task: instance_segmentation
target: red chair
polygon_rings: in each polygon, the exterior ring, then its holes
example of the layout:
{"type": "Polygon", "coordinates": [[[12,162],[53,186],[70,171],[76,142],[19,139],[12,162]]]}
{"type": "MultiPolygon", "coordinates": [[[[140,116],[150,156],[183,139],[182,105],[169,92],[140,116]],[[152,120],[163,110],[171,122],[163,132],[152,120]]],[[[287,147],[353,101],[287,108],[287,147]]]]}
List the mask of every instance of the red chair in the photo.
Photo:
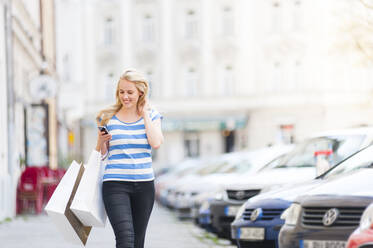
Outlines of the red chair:
{"type": "Polygon", "coordinates": [[[60,180],[59,177],[58,170],[54,170],[49,168],[48,166],[43,166],[45,167],[40,167],[41,175],[42,175],[41,180],[44,193],[44,197],[43,202],[45,204],[47,203],[53,194],[60,180]]]}
{"type": "Polygon", "coordinates": [[[57,171],[59,181],[60,181],[66,172],[66,169],[60,168],[58,168],[57,171]]]}
{"type": "Polygon", "coordinates": [[[44,166],[42,167],[38,167],[38,168],[40,171],[42,178],[47,178],[51,176],[52,175],[51,170],[48,166],[44,166]]]}
{"type": "Polygon", "coordinates": [[[28,210],[30,203],[33,203],[35,212],[38,214],[42,212],[43,196],[43,189],[41,179],[41,173],[40,168],[36,167],[27,167],[21,175],[20,180],[17,187],[17,201],[16,210],[17,214],[22,213],[26,209],[28,210]]]}

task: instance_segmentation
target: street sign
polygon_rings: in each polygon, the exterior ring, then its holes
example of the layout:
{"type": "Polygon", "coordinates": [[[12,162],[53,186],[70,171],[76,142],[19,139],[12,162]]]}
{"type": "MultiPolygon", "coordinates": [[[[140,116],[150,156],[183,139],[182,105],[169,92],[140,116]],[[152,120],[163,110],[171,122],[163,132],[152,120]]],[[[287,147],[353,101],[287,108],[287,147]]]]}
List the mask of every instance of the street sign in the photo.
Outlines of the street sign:
{"type": "Polygon", "coordinates": [[[50,76],[48,75],[39,75],[37,78],[33,79],[30,83],[30,94],[33,100],[39,101],[48,98],[52,98],[56,95],[57,85],[56,81],[50,76]]]}

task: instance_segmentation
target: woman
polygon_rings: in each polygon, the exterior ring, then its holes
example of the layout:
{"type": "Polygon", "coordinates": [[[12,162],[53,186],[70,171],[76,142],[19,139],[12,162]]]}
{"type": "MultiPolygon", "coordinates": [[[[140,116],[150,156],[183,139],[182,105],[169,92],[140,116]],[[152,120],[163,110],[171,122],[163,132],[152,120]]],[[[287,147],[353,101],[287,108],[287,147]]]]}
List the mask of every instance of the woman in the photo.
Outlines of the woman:
{"type": "Polygon", "coordinates": [[[102,190],[104,203],[107,214],[115,234],[117,248],[144,248],[145,233],[154,202],[154,175],[152,167],[151,148],[158,149],[163,142],[163,135],[161,129],[161,122],[162,116],[154,109],[150,109],[147,99],[148,85],[144,77],[135,70],[128,70],[120,77],[116,91],[116,104],[110,108],[101,111],[97,117],[98,125],[107,127],[108,134],[99,131],[96,149],[107,159],[103,180],[102,190]]]}

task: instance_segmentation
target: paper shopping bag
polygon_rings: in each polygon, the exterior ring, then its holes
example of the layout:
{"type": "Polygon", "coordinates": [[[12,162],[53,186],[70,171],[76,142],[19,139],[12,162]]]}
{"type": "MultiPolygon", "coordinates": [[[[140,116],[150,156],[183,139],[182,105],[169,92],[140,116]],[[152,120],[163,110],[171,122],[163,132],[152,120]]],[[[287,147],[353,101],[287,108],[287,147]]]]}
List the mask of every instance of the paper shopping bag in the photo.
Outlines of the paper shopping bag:
{"type": "Polygon", "coordinates": [[[83,224],[87,226],[104,227],[106,223],[107,215],[104,206],[102,198],[102,174],[104,166],[102,166],[101,154],[95,150],[93,150],[85,167],[85,171],[83,175],[74,198],[70,208],[83,224]]]}
{"type": "Polygon", "coordinates": [[[67,241],[77,244],[81,244],[85,245],[92,227],[90,226],[85,226],[74,214],[70,209],[71,204],[77,189],[82,176],[84,172],[84,167],[80,164],[75,161],[73,161],[61,180],[45,208],[48,215],[56,225],[67,241]]]}

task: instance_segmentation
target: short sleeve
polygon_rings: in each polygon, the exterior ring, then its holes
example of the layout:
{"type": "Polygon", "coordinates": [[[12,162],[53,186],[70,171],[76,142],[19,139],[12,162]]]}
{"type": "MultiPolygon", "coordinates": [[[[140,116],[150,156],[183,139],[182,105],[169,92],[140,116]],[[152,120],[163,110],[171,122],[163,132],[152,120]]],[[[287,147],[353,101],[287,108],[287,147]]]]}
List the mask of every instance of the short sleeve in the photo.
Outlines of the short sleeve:
{"type": "Polygon", "coordinates": [[[161,119],[162,121],[163,117],[157,110],[153,108],[151,111],[150,116],[152,121],[154,121],[158,119],[161,119]]]}

